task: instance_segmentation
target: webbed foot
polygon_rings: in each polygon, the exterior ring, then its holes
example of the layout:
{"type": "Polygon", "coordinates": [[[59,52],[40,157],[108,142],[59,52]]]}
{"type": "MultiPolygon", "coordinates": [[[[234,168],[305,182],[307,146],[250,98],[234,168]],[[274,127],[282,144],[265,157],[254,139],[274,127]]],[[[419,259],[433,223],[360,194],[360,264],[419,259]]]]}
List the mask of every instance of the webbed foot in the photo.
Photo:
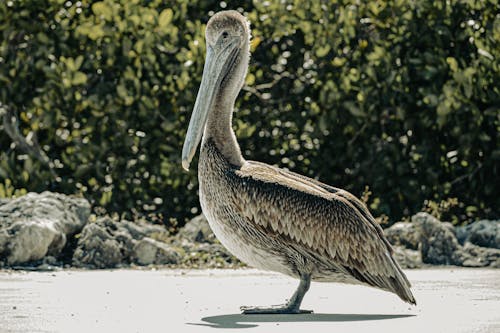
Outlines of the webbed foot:
{"type": "Polygon", "coordinates": [[[312,313],[312,310],[304,310],[291,306],[287,304],[281,305],[274,305],[269,307],[253,306],[244,306],[240,307],[243,314],[305,314],[312,313]]]}
{"type": "Polygon", "coordinates": [[[244,306],[240,307],[243,314],[305,314],[312,313],[312,310],[301,310],[300,305],[305,294],[309,288],[310,284],[311,278],[310,274],[303,274],[301,277],[300,283],[297,289],[290,299],[286,304],[280,305],[273,305],[269,307],[251,306],[244,306]]]}

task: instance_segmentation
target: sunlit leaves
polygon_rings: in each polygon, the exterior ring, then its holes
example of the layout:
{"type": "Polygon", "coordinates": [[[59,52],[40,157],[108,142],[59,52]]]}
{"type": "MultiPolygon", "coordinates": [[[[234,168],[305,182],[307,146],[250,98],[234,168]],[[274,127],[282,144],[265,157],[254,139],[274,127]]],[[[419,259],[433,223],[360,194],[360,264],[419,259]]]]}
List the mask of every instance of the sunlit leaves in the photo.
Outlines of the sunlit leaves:
{"type": "Polygon", "coordinates": [[[166,28],[171,22],[173,17],[173,13],[172,9],[168,8],[166,9],[164,9],[160,14],[158,18],[158,24],[160,28],[166,28]]]}
{"type": "MultiPolygon", "coordinates": [[[[298,162],[296,170],[357,192],[367,183],[382,201],[373,207],[391,217],[419,210],[424,199],[434,197],[446,198],[450,193],[459,196],[465,202],[494,202],[494,197],[479,198],[484,193],[492,193],[492,187],[485,183],[485,175],[497,172],[490,160],[484,158],[492,147],[481,143],[483,138],[498,138],[499,118],[485,115],[489,109],[499,112],[499,92],[495,82],[500,80],[498,67],[491,58],[498,19],[492,11],[473,1],[452,5],[427,1],[416,2],[400,1],[373,1],[365,3],[333,2],[317,6],[311,1],[288,1],[283,6],[273,2],[255,3],[258,13],[251,13],[251,18],[274,17],[273,28],[264,19],[259,29],[272,34],[273,40],[266,42],[268,52],[256,50],[260,67],[274,68],[260,59],[277,58],[275,52],[291,51],[293,59],[302,59],[302,66],[294,67],[293,61],[282,69],[296,75],[294,95],[286,94],[289,89],[283,81],[282,88],[274,87],[271,96],[287,96],[284,102],[291,103],[301,116],[293,119],[298,129],[303,128],[307,118],[314,120],[317,131],[310,134],[321,142],[319,151],[312,151],[312,165],[307,167],[298,162]],[[459,154],[456,164],[442,158],[453,147],[459,154]],[[317,114],[310,112],[313,102],[320,106],[317,114]],[[472,192],[471,183],[478,188],[472,192]]],[[[280,105],[262,108],[261,114],[271,117],[288,117],[280,105]]],[[[258,78],[255,83],[271,81],[273,73],[266,72],[262,79],[258,78]]],[[[285,132],[280,130],[277,138],[268,140],[279,146],[285,132]]]]}
{"type": "Polygon", "coordinates": [[[100,2],[95,2],[91,7],[93,12],[96,16],[104,19],[105,20],[112,20],[113,16],[113,11],[110,5],[104,1],[98,1],[100,2]]]}

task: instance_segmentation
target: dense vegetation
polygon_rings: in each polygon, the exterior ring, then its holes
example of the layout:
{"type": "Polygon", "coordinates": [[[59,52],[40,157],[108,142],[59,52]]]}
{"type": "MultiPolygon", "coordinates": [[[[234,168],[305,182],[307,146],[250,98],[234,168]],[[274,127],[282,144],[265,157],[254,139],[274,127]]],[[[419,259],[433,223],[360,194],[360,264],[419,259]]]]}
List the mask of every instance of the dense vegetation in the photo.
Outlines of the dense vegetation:
{"type": "MultiPolygon", "coordinates": [[[[375,215],[385,214],[393,221],[423,208],[448,212],[448,218],[462,221],[474,217],[499,217],[500,103],[499,81],[500,22],[498,0],[480,1],[384,0],[364,1],[246,1],[229,5],[245,13],[253,24],[252,59],[246,85],[238,100],[234,126],[245,156],[285,167],[364,196],[375,215]]],[[[4,116],[0,126],[0,197],[47,189],[67,193],[79,193],[111,212],[150,214],[168,219],[192,216],[198,209],[196,168],[186,174],[180,166],[180,150],[201,77],[205,48],[204,27],[211,14],[228,6],[225,2],[168,0],[116,1],[7,0],[0,3],[0,112],[4,116]]]]}

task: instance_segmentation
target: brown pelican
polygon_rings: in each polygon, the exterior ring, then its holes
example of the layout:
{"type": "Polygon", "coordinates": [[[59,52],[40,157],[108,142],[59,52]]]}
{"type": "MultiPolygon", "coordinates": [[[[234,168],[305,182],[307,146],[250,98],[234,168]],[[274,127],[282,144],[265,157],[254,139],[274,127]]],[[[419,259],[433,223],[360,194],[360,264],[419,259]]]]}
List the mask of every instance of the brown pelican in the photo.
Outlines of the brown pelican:
{"type": "Polygon", "coordinates": [[[400,267],[392,256],[392,249],[381,229],[363,203],[350,193],[295,173],[265,164],[244,159],[232,128],[232,115],[235,100],[244,82],[248,67],[250,30],[248,21],[236,11],[224,11],[216,14],[209,20],[206,29],[206,58],[202,79],[182,151],[182,165],[187,171],[203,134],[198,169],[200,202],[204,213],[215,234],[222,244],[239,259],[251,266],[261,269],[275,271],[300,279],[300,284],[290,300],[284,305],[265,307],[242,307],[243,313],[302,313],[311,311],[299,309],[301,302],[310,285],[310,280],[367,285],[395,293],[404,301],[415,304],[409,282],[400,267]]]}

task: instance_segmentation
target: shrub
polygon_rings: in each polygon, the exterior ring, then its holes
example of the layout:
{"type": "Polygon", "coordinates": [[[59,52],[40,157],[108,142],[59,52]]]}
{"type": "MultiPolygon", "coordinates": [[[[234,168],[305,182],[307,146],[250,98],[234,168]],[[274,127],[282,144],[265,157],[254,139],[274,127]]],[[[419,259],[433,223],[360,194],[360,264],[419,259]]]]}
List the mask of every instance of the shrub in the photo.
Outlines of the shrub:
{"type": "MultiPolygon", "coordinates": [[[[376,215],[387,214],[392,221],[419,210],[426,200],[440,201],[455,197],[459,203],[454,211],[460,220],[481,216],[499,216],[498,168],[500,116],[498,44],[500,37],[500,19],[496,13],[498,1],[480,2],[473,1],[447,2],[396,0],[357,3],[332,1],[327,4],[311,1],[245,1],[241,3],[253,25],[252,59],[246,84],[237,102],[234,126],[246,157],[286,167],[360,195],[368,184],[372,193],[369,204],[376,215]]],[[[180,150],[201,77],[205,48],[203,34],[209,12],[221,9],[217,1],[97,1],[13,0],[0,3],[0,101],[4,106],[3,124],[0,130],[0,182],[14,188],[38,191],[47,189],[70,193],[79,193],[110,211],[162,215],[164,219],[189,217],[198,211],[196,169],[185,174],[180,167],[180,150]],[[11,139],[17,130],[18,140],[11,139]]]]}

